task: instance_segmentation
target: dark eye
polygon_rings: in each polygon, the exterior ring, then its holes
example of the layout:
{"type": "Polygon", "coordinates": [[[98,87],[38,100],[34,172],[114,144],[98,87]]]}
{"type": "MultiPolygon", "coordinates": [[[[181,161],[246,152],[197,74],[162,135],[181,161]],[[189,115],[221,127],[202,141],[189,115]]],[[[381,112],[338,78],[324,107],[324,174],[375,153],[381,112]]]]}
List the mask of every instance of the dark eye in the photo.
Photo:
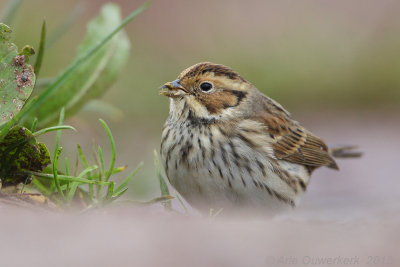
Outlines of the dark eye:
{"type": "Polygon", "coordinates": [[[205,92],[210,91],[213,87],[214,86],[210,83],[208,82],[204,82],[200,84],[200,89],[205,92]]]}

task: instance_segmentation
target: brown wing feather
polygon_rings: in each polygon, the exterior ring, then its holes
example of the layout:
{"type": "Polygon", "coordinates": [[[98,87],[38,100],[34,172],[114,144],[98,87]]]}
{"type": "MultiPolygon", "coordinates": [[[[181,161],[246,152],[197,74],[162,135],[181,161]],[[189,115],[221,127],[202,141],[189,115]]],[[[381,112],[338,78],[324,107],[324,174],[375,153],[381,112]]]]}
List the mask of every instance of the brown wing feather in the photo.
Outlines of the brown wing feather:
{"type": "Polygon", "coordinates": [[[263,123],[267,128],[268,133],[273,139],[272,147],[276,158],[307,166],[311,170],[321,166],[326,166],[335,169],[339,169],[333,158],[329,154],[327,145],[319,138],[291,119],[289,113],[281,108],[281,106],[275,107],[268,104],[269,108],[262,115],[257,116],[257,120],[263,123]]]}

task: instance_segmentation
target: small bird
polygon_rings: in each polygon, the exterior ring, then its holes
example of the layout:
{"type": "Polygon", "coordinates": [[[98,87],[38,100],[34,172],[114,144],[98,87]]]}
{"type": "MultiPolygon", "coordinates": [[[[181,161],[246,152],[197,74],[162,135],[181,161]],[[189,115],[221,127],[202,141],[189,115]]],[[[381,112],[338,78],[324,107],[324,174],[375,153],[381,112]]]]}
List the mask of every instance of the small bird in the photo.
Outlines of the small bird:
{"type": "Polygon", "coordinates": [[[354,147],[329,149],[324,141],[300,125],[280,104],[263,94],[252,84],[230,68],[223,65],[204,62],[192,66],[183,71],[176,80],[164,84],[160,89],[159,93],[170,98],[170,107],[169,116],[163,128],[161,144],[161,157],[165,172],[171,184],[193,207],[205,212],[211,209],[217,210],[222,208],[226,212],[245,210],[263,211],[267,214],[275,214],[288,207],[296,206],[309,183],[311,173],[320,166],[326,166],[333,169],[339,168],[332,156],[345,157],[359,156],[359,154],[348,151],[354,147]]]}

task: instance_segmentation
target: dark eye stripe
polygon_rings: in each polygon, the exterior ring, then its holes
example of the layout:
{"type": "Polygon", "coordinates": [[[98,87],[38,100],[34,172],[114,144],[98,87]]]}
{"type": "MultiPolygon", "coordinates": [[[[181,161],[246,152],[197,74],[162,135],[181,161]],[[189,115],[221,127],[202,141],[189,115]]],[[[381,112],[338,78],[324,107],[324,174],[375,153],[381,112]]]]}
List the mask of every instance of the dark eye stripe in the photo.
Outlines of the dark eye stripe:
{"type": "Polygon", "coordinates": [[[239,105],[246,96],[248,94],[245,92],[240,91],[226,88],[224,88],[223,91],[228,92],[236,96],[236,100],[237,100],[235,104],[224,103],[224,108],[235,107],[239,105]]]}
{"type": "Polygon", "coordinates": [[[217,93],[218,94],[212,94],[208,95],[206,99],[202,99],[201,101],[205,106],[210,113],[212,114],[216,114],[222,112],[222,109],[224,109],[238,106],[245,98],[247,94],[247,93],[240,91],[224,88],[223,91],[222,95],[217,93]]]}
{"type": "Polygon", "coordinates": [[[233,94],[237,97],[237,102],[235,106],[239,105],[240,103],[243,99],[244,98],[245,98],[247,93],[240,91],[228,89],[233,94]]]}

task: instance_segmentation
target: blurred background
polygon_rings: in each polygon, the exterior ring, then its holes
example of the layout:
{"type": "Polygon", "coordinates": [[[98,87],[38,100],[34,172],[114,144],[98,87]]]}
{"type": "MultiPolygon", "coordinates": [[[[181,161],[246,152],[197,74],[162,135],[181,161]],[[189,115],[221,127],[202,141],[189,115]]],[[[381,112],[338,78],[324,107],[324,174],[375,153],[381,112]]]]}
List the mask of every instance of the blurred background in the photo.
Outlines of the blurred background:
{"type": "MultiPolygon", "coordinates": [[[[97,119],[101,117],[110,123],[117,145],[117,165],[128,164],[130,170],[143,160],[146,165],[129,187],[128,193],[134,198],[149,199],[160,195],[153,165],[153,150],[159,149],[161,129],[168,114],[169,99],[158,95],[157,90],[163,83],[173,80],[186,67],[202,61],[210,61],[230,66],[266,94],[281,103],[304,126],[331,144],[356,144],[365,153],[363,159],[339,161],[340,172],[322,169],[314,174],[309,191],[297,212],[343,217],[368,214],[373,210],[378,212],[400,210],[396,197],[400,189],[398,172],[396,168],[400,146],[398,135],[400,131],[400,2],[395,0],[316,1],[312,0],[286,1],[254,1],[224,0],[216,1],[154,0],[150,7],[126,27],[132,46],[128,63],[117,81],[101,99],[122,111],[123,116],[110,116],[108,111],[88,106],[66,122],[78,128],[78,133],[64,132],[62,139],[63,153],[73,159],[76,154],[75,143],[80,143],[89,155],[93,143],[108,147],[107,137],[97,119]],[[335,206],[342,212],[330,211],[335,206]]],[[[87,22],[98,13],[100,8],[106,1],[84,1],[36,0],[24,2],[13,24],[15,43],[20,47],[26,44],[38,45],[42,19],[46,18],[49,33],[59,26],[74,11],[77,15],[67,33],[46,52],[40,77],[54,77],[69,63],[85,33],[87,22]]],[[[144,1],[113,1],[120,5],[124,17],[141,5],[144,1]]],[[[41,138],[51,147],[55,136],[51,135],[41,138]]],[[[7,1],[0,0],[0,10],[7,1]]]]}

